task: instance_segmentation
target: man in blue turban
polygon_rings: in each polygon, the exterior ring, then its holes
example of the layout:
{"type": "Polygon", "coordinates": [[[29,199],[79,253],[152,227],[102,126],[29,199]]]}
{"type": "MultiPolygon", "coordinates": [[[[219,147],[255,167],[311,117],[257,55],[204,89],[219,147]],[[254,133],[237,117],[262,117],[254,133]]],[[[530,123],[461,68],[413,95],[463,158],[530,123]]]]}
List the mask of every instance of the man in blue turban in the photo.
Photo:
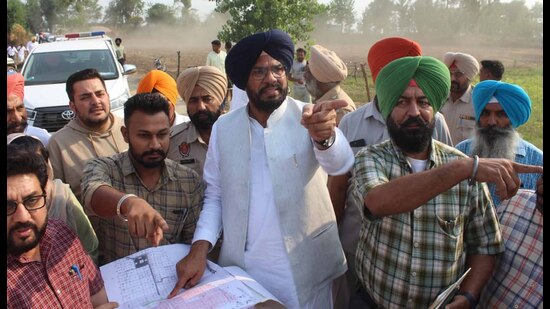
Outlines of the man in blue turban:
{"type": "MultiPolygon", "coordinates": [[[[522,138],[516,129],[528,121],[531,113],[531,101],[527,93],[518,85],[492,80],[486,80],[477,84],[473,91],[473,102],[476,120],[476,125],[474,136],[456,145],[457,149],[470,156],[477,155],[483,158],[505,158],[519,163],[543,166],[543,152],[535,146],[522,138]]],[[[535,190],[539,174],[520,174],[521,188],[535,190]]],[[[495,206],[500,203],[500,199],[497,195],[494,184],[488,184],[495,206]]]]}
{"type": "Polygon", "coordinates": [[[409,307],[428,308],[440,293],[457,280],[467,269],[472,268],[450,305],[456,308],[475,308],[481,289],[492,273],[495,255],[503,251],[500,228],[495,209],[491,205],[485,182],[497,182],[504,197],[510,197],[517,192],[519,185],[514,180],[520,172],[541,172],[543,167],[522,165],[509,160],[469,158],[459,151],[432,138],[434,115],[445,100],[451,84],[448,70],[442,62],[432,57],[401,57],[384,66],[377,76],[376,89],[381,113],[386,119],[390,140],[362,148],[356,155],[349,191],[350,207],[357,207],[362,210],[361,228],[356,254],[355,268],[361,285],[360,294],[370,308],[405,308],[409,307]]]}
{"type": "Polygon", "coordinates": [[[287,77],[293,61],[293,44],[288,34],[276,29],[245,37],[231,49],[226,59],[226,71],[233,82],[240,88],[245,89],[248,96],[248,106],[231,111],[218,119],[212,129],[203,174],[207,187],[204,203],[189,255],[177,266],[178,282],[170,295],[172,298],[182,287],[190,288],[200,280],[205,268],[207,254],[223,231],[223,239],[218,263],[223,266],[236,265],[245,270],[288,308],[333,308],[332,281],[346,271],[346,263],[327,186],[327,175],[342,175],[351,169],[354,159],[352,150],[344,136],[336,126],[336,109],[348,105],[343,99],[309,104],[289,98],[287,77]]]}

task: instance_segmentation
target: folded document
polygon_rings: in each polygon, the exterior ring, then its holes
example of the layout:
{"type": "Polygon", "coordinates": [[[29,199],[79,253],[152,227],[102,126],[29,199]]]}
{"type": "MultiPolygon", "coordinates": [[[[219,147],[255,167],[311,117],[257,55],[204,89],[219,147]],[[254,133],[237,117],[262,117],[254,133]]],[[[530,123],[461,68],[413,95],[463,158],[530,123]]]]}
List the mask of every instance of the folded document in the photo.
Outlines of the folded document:
{"type": "Polygon", "coordinates": [[[166,298],[177,282],[176,263],[189,253],[190,246],[182,244],[172,244],[163,246],[148,248],[100,267],[109,301],[115,301],[119,303],[119,308],[180,308],[199,309],[208,308],[233,309],[257,307],[280,308],[285,308],[277,299],[244,271],[236,266],[222,267],[208,260],[204,275],[198,285],[190,289],[184,289],[175,297],[171,299],[166,298]]]}

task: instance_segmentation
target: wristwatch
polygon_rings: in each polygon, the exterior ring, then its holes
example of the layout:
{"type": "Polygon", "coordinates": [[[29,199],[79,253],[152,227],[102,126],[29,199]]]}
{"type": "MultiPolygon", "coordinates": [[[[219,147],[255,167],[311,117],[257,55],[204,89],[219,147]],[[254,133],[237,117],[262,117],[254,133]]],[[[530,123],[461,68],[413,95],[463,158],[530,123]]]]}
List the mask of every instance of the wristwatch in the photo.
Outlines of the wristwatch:
{"type": "Polygon", "coordinates": [[[333,135],[327,139],[320,141],[314,140],[315,143],[326,149],[332,146],[335,140],[335,135],[333,135]]]}

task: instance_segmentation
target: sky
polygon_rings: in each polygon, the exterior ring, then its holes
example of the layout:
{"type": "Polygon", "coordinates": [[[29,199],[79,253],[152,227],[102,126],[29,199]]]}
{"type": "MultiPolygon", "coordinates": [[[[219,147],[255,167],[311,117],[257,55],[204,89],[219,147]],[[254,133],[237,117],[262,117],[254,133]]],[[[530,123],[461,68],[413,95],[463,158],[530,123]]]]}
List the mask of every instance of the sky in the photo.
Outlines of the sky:
{"type": "MultiPolygon", "coordinates": [[[[200,0],[192,0],[192,8],[197,10],[197,12],[202,20],[208,15],[215,9],[216,5],[216,1],[200,0]]],[[[355,16],[359,18],[362,14],[365,9],[372,0],[355,0],[355,4],[354,8],[355,16]]],[[[155,3],[161,3],[167,5],[172,5],[174,2],[174,0],[159,0],[153,1],[149,0],[145,0],[146,7],[155,3]]],[[[542,0],[524,0],[528,7],[531,8],[533,4],[542,2],[542,0]]],[[[107,7],[110,1],[111,0],[99,0],[99,4],[103,6],[103,7],[107,7]]],[[[318,0],[318,2],[326,4],[330,3],[331,0],[318,0]]],[[[500,0],[505,3],[513,0],[500,0]]]]}

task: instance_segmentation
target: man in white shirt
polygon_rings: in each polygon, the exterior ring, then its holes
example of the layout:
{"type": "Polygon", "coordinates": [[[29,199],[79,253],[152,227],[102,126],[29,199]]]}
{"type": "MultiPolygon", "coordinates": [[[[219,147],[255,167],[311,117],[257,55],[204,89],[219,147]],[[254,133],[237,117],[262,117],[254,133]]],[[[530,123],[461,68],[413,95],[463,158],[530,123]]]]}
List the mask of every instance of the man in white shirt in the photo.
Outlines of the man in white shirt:
{"type": "Polygon", "coordinates": [[[226,73],[225,68],[225,60],[227,55],[225,51],[221,50],[221,43],[220,41],[216,39],[211,42],[212,47],[212,51],[207,55],[206,64],[204,65],[209,66],[214,66],[216,67],[225,74],[226,73]]]}
{"type": "Polygon", "coordinates": [[[36,36],[33,36],[29,42],[27,42],[27,46],[26,47],[29,54],[38,44],[38,42],[36,40],[36,36]]]}
{"type": "Polygon", "coordinates": [[[228,54],[226,69],[231,80],[241,89],[246,89],[249,100],[248,105],[220,117],[213,126],[203,176],[207,184],[205,201],[195,233],[190,253],[177,265],[178,281],[169,297],[173,297],[183,288],[190,288],[198,283],[204,272],[207,255],[223,230],[223,240],[219,260],[220,266],[237,265],[245,270],[288,308],[333,308],[332,281],[345,272],[347,266],[339,239],[335,218],[326,184],[327,174],[336,175],[347,173],[353,164],[354,158],[348,142],[336,126],[336,109],[347,105],[341,100],[312,104],[306,104],[287,96],[288,90],[287,75],[292,65],[294,46],[288,34],[279,30],[272,30],[249,36],[238,42],[228,54]]]}

